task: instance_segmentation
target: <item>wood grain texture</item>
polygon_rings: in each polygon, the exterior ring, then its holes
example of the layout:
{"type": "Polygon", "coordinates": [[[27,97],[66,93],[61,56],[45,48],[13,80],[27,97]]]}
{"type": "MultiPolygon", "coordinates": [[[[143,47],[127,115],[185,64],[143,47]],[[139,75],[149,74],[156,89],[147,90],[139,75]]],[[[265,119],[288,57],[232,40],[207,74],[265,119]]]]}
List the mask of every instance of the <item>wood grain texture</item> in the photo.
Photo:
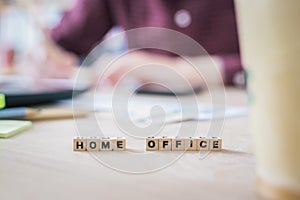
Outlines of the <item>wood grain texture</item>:
{"type": "Polygon", "coordinates": [[[197,151],[209,151],[210,149],[210,140],[208,138],[202,137],[198,137],[200,138],[196,138],[196,140],[197,148],[196,146],[197,151]]]}
{"type": "Polygon", "coordinates": [[[196,140],[197,142],[196,138],[188,137],[190,138],[184,138],[185,148],[185,150],[190,151],[196,151],[197,149],[197,144],[196,140]]]}
{"type": "Polygon", "coordinates": [[[73,150],[76,151],[86,151],[86,139],[87,138],[83,137],[78,136],[78,137],[73,138],[73,150]]]}
{"type": "Polygon", "coordinates": [[[89,151],[100,151],[100,139],[101,141],[100,137],[87,137],[86,140],[86,150],[89,151]]]}
{"type": "Polygon", "coordinates": [[[209,138],[210,142],[210,150],[213,151],[221,151],[222,149],[222,139],[217,137],[211,137],[213,138],[209,138]]]}
{"type": "MultiPolygon", "coordinates": [[[[82,200],[119,199],[139,200],[168,199],[193,199],[250,200],[258,199],[255,189],[255,164],[252,139],[249,129],[249,121],[248,117],[230,119],[226,122],[222,131],[223,147],[221,152],[213,152],[200,160],[199,153],[187,152],[164,168],[155,172],[136,175],[120,172],[98,162],[87,152],[73,152],[72,147],[72,140],[76,133],[76,127],[73,119],[66,119],[34,122],[33,127],[29,130],[8,139],[0,139],[0,199],[16,200],[25,199],[41,199],[45,200],[62,199],[82,200]]],[[[95,113],[105,133],[112,137],[121,137],[125,135],[115,123],[110,113],[100,113],[95,113]]],[[[247,93],[240,89],[227,88],[226,93],[228,105],[247,105],[247,93]]],[[[127,150],[145,150],[145,141],[126,136],[127,150]]],[[[125,160],[119,162],[131,161],[131,157],[138,153],[121,152],[94,152],[100,155],[114,158],[118,155],[125,160]]],[[[146,152],[146,154],[155,154],[152,156],[162,159],[180,152],[146,152]]],[[[163,128],[161,136],[179,131],[176,123],[163,128]]],[[[211,98],[210,94],[204,91],[199,93],[199,99],[203,102],[210,102],[211,98]]],[[[86,138],[96,131],[95,127],[85,126],[86,138]]],[[[202,122],[198,125],[200,130],[207,130],[210,126],[210,122],[202,122]]],[[[146,168],[150,165],[144,160],[143,162],[129,163],[129,166],[136,164],[146,168]]],[[[190,121],[182,124],[188,128],[194,126],[197,122],[190,121]]],[[[92,115],[79,120],[88,121],[93,120],[92,115]]],[[[154,97],[169,100],[173,97],[154,97]]],[[[89,102],[83,95],[82,102],[89,102]]]]}
{"type": "Polygon", "coordinates": [[[164,137],[160,137],[159,140],[159,151],[171,151],[172,149],[172,139],[171,137],[163,136],[164,137]]]}
{"type": "Polygon", "coordinates": [[[115,151],[122,151],[126,150],[126,138],[124,137],[110,137],[111,144],[112,146],[112,150],[115,151]]]}
{"type": "Polygon", "coordinates": [[[155,151],[159,150],[159,138],[151,137],[147,137],[146,140],[146,151],[155,151]]]}
{"type": "Polygon", "coordinates": [[[184,151],[185,149],[185,140],[186,139],[182,138],[174,137],[176,138],[172,138],[172,151],[184,151]]]}

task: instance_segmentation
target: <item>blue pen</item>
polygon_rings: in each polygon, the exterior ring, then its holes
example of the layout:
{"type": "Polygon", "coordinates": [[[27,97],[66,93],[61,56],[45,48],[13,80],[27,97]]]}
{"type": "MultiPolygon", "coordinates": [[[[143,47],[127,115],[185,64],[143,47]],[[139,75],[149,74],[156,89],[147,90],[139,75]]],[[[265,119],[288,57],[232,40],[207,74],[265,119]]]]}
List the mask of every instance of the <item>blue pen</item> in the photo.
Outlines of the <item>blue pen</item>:
{"type": "Polygon", "coordinates": [[[35,109],[23,107],[16,107],[14,108],[7,108],[0,110],[0,119],[21,119],[26,117],[31,116],[38,114],[38,109],[35,109]]]}

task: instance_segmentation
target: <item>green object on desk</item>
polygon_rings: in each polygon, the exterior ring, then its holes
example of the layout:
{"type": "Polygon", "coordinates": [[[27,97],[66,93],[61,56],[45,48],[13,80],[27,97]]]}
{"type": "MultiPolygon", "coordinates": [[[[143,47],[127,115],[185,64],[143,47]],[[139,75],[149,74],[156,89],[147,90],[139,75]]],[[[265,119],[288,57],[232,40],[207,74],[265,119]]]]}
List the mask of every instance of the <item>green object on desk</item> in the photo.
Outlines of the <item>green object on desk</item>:
{"type": "Polygon", "coordinates": [[[30,128],[32,125],[31,121],[27,121],[11,120],[0,120],[0,138],[7,138],[24,131],[30,128]]]}
{"type": "Polygon", "coordinates": [[[4,94],[0,94],[0,109],[4,108],[6,104],[5,101],[5,95],[4,94]]]}

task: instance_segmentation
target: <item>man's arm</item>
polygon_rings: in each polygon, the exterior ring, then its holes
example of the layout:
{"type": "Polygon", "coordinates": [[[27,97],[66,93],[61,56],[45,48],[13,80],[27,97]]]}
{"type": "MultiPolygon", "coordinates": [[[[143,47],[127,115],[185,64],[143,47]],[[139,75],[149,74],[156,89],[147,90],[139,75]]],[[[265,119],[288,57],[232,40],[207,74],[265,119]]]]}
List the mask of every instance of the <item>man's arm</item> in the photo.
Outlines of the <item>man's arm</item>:
{"type": "Polygon", "coordinates": [[[66,50],[74,53],[78,55],[87,55],[92,48],[98,43],[109,30],[113,25],[112,17],[111,17],[107,3],[105,0],[77,0],[77,1],[73,8],[69,11],[65,13],[61,21],[51,32],[51,37],[55,42],[66,50]]]}
{"type": "Polygon", "coordinates": [[[243,72],[243,69],[240,56],[239,54],[228,54],[226,55],[219,55],[217,56],[220,60],[222,64],[223,78],[224,84],[228,85],[232,85],[236,84],[234,80],[235,76],[240,72],[243,72]]]}

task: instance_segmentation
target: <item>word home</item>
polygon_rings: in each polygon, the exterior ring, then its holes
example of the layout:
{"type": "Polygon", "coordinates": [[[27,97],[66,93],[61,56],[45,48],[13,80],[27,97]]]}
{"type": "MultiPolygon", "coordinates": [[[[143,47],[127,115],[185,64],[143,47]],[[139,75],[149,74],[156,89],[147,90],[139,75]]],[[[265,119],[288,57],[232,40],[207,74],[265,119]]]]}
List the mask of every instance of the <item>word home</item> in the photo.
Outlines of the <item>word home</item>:
{"type": "Polygon", "coordinates": [[[77,137],[73,138],[73,150],[76,151],[122,151],[126,149],[126,139],[123,137],[77,137]]]}

